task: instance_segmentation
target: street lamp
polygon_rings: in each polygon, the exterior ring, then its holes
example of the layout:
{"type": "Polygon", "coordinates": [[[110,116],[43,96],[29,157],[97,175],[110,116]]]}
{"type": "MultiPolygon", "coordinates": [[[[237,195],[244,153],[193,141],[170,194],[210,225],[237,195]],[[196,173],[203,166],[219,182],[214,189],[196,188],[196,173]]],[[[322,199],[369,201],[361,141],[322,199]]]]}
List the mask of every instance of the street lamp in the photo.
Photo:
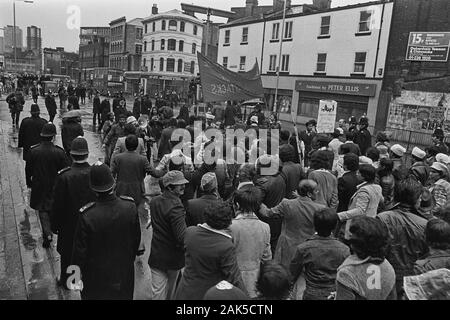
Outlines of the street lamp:
{"type": "Polygon", "coordinates": [[[14,62],[15,66],[17,64],[16,44],[16,20],[15,9],[15,5],[16,1],[18,1],[28,3],[34,3],[34,0],[13,0],[13,15],[14,27],[13,31],[14,47],[14,62]]]}

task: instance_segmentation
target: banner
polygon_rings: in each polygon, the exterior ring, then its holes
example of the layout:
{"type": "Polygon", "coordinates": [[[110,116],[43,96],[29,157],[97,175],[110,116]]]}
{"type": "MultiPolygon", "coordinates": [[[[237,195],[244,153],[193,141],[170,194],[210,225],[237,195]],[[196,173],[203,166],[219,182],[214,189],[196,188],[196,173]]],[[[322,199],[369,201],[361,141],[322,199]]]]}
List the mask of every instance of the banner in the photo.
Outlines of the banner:
{"type": "Polygon", "coordinates": [[[317,133],[333,133],[335,128],[336,117],[337,111],[337,102],[333,100],[320,100],[319,106],[319,110],[317,124],[317,133]]]}
{"type": "Polygon", "coordinates": [[[210,60],[198,52],[197,55],[198,59],[201,83],[203,94],[204,102],[213,102],[233,100],[246,100],[258,98],[262,98],[264,94],[258,63],[256,62],[254,66],[250,71],[242,73],[236,73],[210,60]]]}

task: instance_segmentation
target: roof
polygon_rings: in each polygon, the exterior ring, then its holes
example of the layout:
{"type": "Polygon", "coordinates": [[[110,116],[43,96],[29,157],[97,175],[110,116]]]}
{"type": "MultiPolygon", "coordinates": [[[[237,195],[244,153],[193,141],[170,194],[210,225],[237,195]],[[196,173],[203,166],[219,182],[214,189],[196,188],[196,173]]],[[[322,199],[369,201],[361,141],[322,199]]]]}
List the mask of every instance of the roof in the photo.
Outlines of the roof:
{"type": "Polygon", "coordinates": [[[143,23],[163,18],[181,18],[185,20],[188,20],[195,23],[202,24],[204,23],[199,19],[194,16],[188,15],[177,9],[174,9],[169,11],[152,15],[143,19],[143,23]]]}
{"type": "MultiPolygon", "coordinates": [[[[294,5],[286,10],[286,18],[290,18],[309,15],[345,10],[353,9],[354,8],[365,7],[389,3],[393,3],[394,0],[377,0],[379,1],[374,1],[344,6],[336,7],[328,9],[318,9],[311,5],[294,5]]],[[[221,29],[235,26],[267,21],[273,20],[277,20],[282,19],[283,15],[283,10],[278,10],[280,11],[274,12],[260,13],[256,15],[235,20],[221,26],[220,27],[221,29]]]]}
{"type": "Polygon", "coordinates": [[[142,24],[143,18],[135,18],[131,20],[126,23],[130,25],[142,26],[142,24]]]}

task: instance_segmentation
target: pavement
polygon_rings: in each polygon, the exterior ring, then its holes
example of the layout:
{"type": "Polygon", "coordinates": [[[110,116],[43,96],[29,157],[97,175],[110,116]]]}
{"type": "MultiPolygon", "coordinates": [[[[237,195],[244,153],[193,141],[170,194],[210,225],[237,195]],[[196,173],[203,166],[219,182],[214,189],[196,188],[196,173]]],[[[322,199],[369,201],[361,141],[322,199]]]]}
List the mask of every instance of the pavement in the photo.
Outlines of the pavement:
{"type": "MultiPolygon", "coordinates": [[[[29,207],[29,192],[25,183],[25,164],[22,158],[22,149],[17,147],[18,141],[18,129],[13,127],[8,107],[5,101],[0,100],[0,300],[80,300],[79,292],[66,290],[57,285],[57,278],[60,274],[60,256],[56,250],[57,236],[55,236],[50,248],[45,250],[42,246],[42,231],[37,212],[29,207]]],[[[151,228],[145,229],[147,222],[147,212],[143,206],[139,211],[141,224],[142,240],[146,249],[144,255],[135,259],[135,285],[134,300],[149,300],[151,296],[151,276],[148,262],[152,232],[151,228]]],[[[85,137],[88,141],[90,153],[88,161],[91,165],[98,160],[104,158],[101,148],[100,136],[95,131],[92,125],[92,103],[86,99],[86,105],[79,105],[83,112],[82,123],[85,137]]],[[[54,119],[57,130],[56,144],[62,146],[60,133],[61,119],[61,112],[54,119]]],[[[44,99],[40,97],[38,101],[41,111],[41,118],[49,119],[44,103],[44,99]]],[[[32,100],[28,98],[20,119],[28,117],[32,100]]],[[[132,104],[127,103],[127,109],[131,109],[132,104]]]]}

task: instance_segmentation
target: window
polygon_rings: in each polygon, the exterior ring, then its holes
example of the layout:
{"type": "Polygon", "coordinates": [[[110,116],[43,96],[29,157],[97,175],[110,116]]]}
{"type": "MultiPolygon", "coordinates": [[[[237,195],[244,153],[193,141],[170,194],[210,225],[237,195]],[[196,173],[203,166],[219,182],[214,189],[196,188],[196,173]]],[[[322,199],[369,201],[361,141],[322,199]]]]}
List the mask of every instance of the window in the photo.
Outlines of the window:
{"type": "Polygon", "coordinates": [[[174,39],[169,39],[168,42],[168,50],[176,50],[176,40],[174,39]]]}
{"type": "Polygon", "coordinates": [[[242,41],[240,42],[244,43],[248,43],[248,27],[246,27],[242,29],[242,41]]]}
{"type": "Polygon", "coordinates": [[[317,62],[316,71],[319,72],[325,72],[326,70],[326,62],[327,54],[325,53],[319,53],[317,57],[317,62]]]}
{"type": "Polygon", "coordinates": [[[196,35],[197,35],[198,29],[199,28],[195,25],[194,24],[193,30],[193,34],[196,35]]]}
{"type": "Polygon", "coordinates": [[[156,22],[153,22],[152,25],[152,32],[155,32],[156,24],[156,22]]]}
{"type": "Polygon", "coordinates": [[[355,55],[354,73],[362,73],[365,71],[366,53],[367,52],[357,52],[355,55]]]}
{"type": "Polygon", "coordinates": [[[180,32],[184,32],[185,30],[185,23],[186,22],[182,21],[180,23],[180,32]]]}
{"type": "Polygon", "coordinates": [[[196,43],[193,43],[192,46],[192,54],[196,54],[196,43]]]}
{"type": "Polygon", "coordinates": [[[230,30],[225,30],[225,35],[224,44],[229,44],[230,42],[230,30]]]}
{"type": "Polygon", "coordinates": [[[151,71],[153,71],[154,65],[154,58],[151,58],[150,72],[151,71]]]}
{"type": "Polygon", "coordinates": [[[156,40],[152,39],[151,44],[151,50],[154,51],[155,49],[155,41],[156,40]]]}
{"type": "Polygon", "coordinates": [[[180,74],[183,70],[183,61],[182,59],[178,59],[178,68],[177,70],[180,74]]]}
{"type": "Polygon", "coordinates": [[[222,63],[223,67],[227,68],[228,64],[228,57],[223,57],[223,62],[222,63]]]}
{"type": "Polygon", "coordinates": [[[329,35],[330,29],[330,22],[331,16],[325,16],[321,18],[321,24],[320,35],[329,35]]]}
{"type": "Polygon", "coordinates": [[[144,71],[146,67],[146,58],[143,58],[143,65],[144,69],[143,67],[144,71]]]}
{"type": "Polygon", "coordinates": [[[192,75],[193,73],[194,75],[195,69],[195,61],[191,61],[190,71],[192,75]]]}
{"type": "Polygon", "coordinates": [[[179,42],[179,51],[182,52],[184,51],[184,42],[185,41],[181,40],[179,42]]]}
{"type": "Polygon", "coordinates": [[[137,28],[136,31],[136,39],[142,39],[143,35],[143,30],[141,28],[137,28]]]}
{"type": "Polygon", "coordinates": [[[319,99],[316,99],[304,97],[303,98],[301,94],[299,97],[298,110],[297,112],[299,116],[309,117],[316,118],[318,117],[319,103],[319,99]]]}
{"type": "Polygon", "coordinates": [[[166,30],[166,21],[164,20],[162,20],[162,23],[161,30],[166,30]]]}
{"type": "Polygon", "coordinates": [[[145,33],[149,32],[148,31],[148,24],[145,24],[145,33]]]}
{"type": "Polygon", "coordinates": [[[274,23],[272,29],[272,40],[275,40],[279,39],[279,23],[274,23]]]}
{"type": "Polygon", "coordinates": [[[167,60],[166,67],[166,71],[169,72],[174,72],[175,68],[175,59],[172,58],[168,58],[167,60]]]}
{"type": "Polygon", "coordinates": [[[277,63],[276,62],[276,57],[278,56],[274,55],[270,55],[269,60],[269,71],[276,71],[276,67],[277,63]]]}
{"type": "Polygon", "coordinates": [[[240,58],[240,62],[239,69],[241,71],[245,71],[246,58],[245,56],[241,56],[240,58]]]}
{"type": "Polygon", "coordinates": [[[290,71],[289,70],[289,55],[282,55],[282,58],[281,71],[286,72],[290,71]]]}
{"type": "Polygon", "coordinates": [[[165,39],[161,39],[161,50],[165,50],[165,39]]]}
{"type": "Polygon", "coordinates": [[[168,29],[169,30],[176,31],[177,29],[177,21],[175,20],[169,20],[168,29]]]}
{"type": "Polygon", "coordinates": [[[370,31],[370,29],[372,13],[371,11],[361,11],[360,14],[359,28],[359,32],[366,32],[370,31]]]}
{"type": "Polygon", "coordinates": [[[164,58],[160,58],[160,71],[164,71],[164,58]]]}
{"type": "Polygon", "coordinates": [[[138,54],[142,54],[142,45],[138,44],[136,45],[135,46],[135,53],[138,54]]]}
{"type": "Polygon", "coordinates": [[[147,50],[147,41],[144,41],[144,52],[148,51],[147,50]]]}
{"type": "Polygon", "coordinates": [[[292,37],[292,30],[293,22],[291,21],[287,22],[285,24],[284,36],[284,39],[291,39],[292,37]]]}

